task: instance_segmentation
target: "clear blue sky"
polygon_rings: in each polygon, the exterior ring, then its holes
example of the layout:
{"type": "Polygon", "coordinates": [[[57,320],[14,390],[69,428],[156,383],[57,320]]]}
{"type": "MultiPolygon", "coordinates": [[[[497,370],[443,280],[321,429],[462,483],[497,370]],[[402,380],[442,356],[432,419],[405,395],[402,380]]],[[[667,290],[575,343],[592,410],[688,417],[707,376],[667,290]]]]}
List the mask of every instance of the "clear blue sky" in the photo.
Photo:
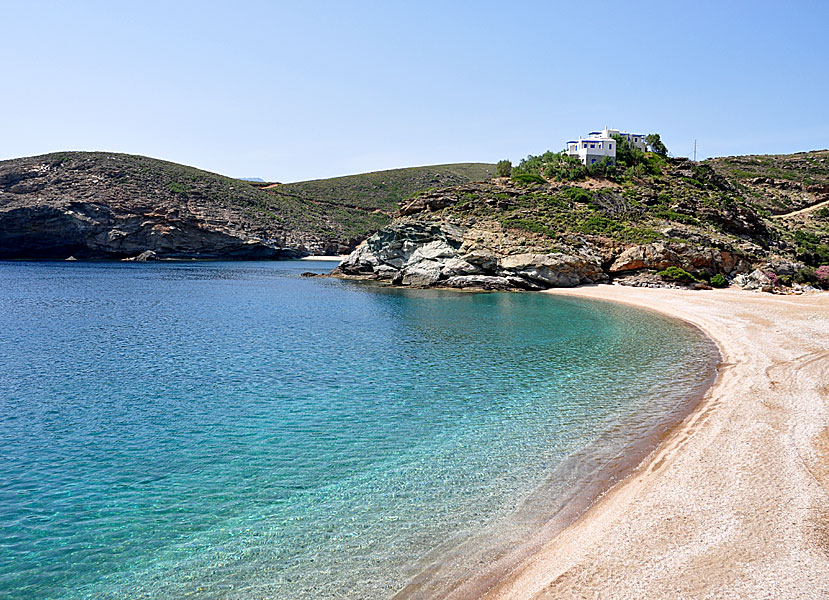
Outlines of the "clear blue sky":
{"type": "Polygon", "coordinates": [[[700,156],[758,153],[784,153],[829,147],[829,1],[751,2],[579,2],[343,2],[38,2],[4,2],[0,46],[2,60],[0,159],[64,150],[107,150],[160,157],[233,176],[290,181],[414,165],[511,159],[562,148],[566,140],[606,125],[641,133],[659,132],[673,155],[689,155],[697,138],[700,156]]]}

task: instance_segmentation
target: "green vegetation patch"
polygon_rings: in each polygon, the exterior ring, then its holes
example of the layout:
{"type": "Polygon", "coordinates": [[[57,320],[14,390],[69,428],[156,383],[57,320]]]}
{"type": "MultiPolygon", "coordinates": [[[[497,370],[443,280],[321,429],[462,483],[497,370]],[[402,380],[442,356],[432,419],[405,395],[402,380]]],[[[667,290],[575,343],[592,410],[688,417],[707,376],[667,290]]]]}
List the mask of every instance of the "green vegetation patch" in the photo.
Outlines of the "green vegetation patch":
{"type": "Polygon", "coordinates": [[[715,288],[723,288],[728,287],[728,282],[726,278],[721,274],[717,273],[711,277],[710,281],[710,285],[715,288]]]}
{"type": "Polygon", "coordinates": [[[690,273],[679,267],[671,266],[661,271],[657,272],[657,275],[664,279],[689,283],[699,281],[699,280],[690,273]]]}

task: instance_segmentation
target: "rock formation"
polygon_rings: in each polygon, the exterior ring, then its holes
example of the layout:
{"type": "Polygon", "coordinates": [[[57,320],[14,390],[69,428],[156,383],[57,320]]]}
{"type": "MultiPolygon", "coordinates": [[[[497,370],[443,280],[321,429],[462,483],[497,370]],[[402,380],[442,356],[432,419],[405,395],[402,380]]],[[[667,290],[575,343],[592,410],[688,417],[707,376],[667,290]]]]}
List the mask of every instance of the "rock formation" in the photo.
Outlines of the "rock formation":
{"type": "MultiPolygon", "coordinates": [[[[767,210],[755,191],[743,196],[743,187],[769,184],[764,178],[740,183],[704,164],[678,159],[664,162],[656,174],[621,178],[624,184],[603,178],[564,182],[537,177],[528,183],[503,179],[424,192],[401,204],[396,220],[367,239],[331,274],[337,277],[371,279],[402,286],[495,289],[537,289],[572,286],[613,280],[629,285],[705,286],[715,274],[753,289],[766,289],[772,284],[762,269],[794,280],[810,267],[794,257],[820,261],[829,249],[823,240],[828,229],[816,222],[814,233],[792,232],[786,223],[761,215],[767,210]],[[685,284],[657,274],[672,266],[691,273],[685,284]]],[[[820,209],[826,184],[811,184],[812,195],[795,205],[803,223],[803,204],[820,209]]],[[[805,187],[771,180],[777,189],[804,191],[805,187]]],[[[829,169],[809,171],[809,178],[829,179],[829,169]]],[[[822,166],[825,153],[815,153],[822,166]]]]}

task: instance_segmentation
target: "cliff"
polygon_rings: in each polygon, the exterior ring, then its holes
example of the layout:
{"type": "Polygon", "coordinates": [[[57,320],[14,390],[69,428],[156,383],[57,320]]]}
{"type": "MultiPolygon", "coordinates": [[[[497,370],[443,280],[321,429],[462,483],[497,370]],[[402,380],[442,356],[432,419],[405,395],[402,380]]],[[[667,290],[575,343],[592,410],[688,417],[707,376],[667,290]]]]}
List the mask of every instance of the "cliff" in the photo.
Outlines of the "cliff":
{"type": "Polygon", "coordinates": [[[649,170],[636,176],[590,177],[577,181],[556,181],[538,176],[463,185],[422,193],[402,204],[395,221],[367,239],[335,271],[334,276],[380,280],[403,286],[499,289],[531,289],[563,287],[614,280],[633,285],[705,285],[717,274],[732,280],[741,274],[746,285],[768,286],[764,273],[771,272],[790,282],[815,273],[813,267],[829,262],[829,151],[772,157],[730,157],[701,163],[651,156],[649,170]],[[686,277],[670,267],[688,272],[686,277]]]}
{"type": "Polygon", "coordinates": [[[311,254],[340,254],[354,249],[366,236],[389,222],[398,202],[400,190],[410,193],[441,183],[458,183],[484,177],[495,168],[491,165],[450,165],[409,169],[300,184],[268,185],[234,179],[178,164],[139,156],[109,153],[67,152],[0,162],[0,258],[59,258],[122,259],[143,255],[161,258],[204,258],[237,259],[288,258],[311,254]],[[352,189],[355,182],[367,181],[371,189],[352,189]],[[385,178],[396,183],[392,191],[383,188],[385,178]]]}

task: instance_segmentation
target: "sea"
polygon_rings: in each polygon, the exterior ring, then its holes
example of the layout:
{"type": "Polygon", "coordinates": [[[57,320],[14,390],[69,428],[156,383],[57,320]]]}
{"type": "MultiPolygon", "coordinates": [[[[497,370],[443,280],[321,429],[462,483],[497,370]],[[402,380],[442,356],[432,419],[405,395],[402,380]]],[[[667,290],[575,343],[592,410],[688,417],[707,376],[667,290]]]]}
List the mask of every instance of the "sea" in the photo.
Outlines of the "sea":
{"type": "Polygon", "coordinates": [[[327,273],[334,262],[161,262],[156,263],[0,261],[0,599],[245,599],[390,598],[406,587],[412,598],[482,574],[491,556],[501,556],[517,542],[589,506],[590,501],[634,467],[693,406],[715,375],[718,356],[714,343],[688,324],[622,305],[535,293],[483,293],[389,288],[372,283],[300,276],[304,272],[327,273]]]}

